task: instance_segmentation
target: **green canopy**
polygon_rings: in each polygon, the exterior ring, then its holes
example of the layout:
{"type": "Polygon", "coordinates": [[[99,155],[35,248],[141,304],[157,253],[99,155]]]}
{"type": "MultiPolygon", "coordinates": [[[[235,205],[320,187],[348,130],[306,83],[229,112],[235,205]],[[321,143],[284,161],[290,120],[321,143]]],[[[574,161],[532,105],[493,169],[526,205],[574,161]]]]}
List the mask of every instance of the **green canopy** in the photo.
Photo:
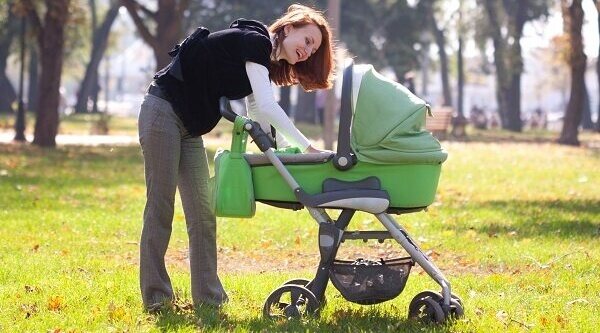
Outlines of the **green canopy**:
{"type": "Polygon", "coordinates": [[[439,141],[424,129],[426,117],[429,111],[429,105],[400,84],[384,77],[373,69],[372,65],[357,65],[369,67],[362,69],[362,78],[353,78],[353,80],[361,79],[356,100],[352,124],[351,146],[360,161],[378,164],[440,163],[446,160],[447,154],[441,147],[439,141]]]}

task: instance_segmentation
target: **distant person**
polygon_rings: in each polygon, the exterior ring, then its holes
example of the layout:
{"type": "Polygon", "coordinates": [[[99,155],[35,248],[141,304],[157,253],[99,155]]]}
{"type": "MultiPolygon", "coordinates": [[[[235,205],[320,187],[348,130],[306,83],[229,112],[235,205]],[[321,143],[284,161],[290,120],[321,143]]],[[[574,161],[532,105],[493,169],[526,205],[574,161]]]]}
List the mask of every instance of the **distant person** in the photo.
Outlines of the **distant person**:
{"type": "Polygon", "coordinates": [[[470,116],[469,114],[470,121],[475,128],[484,130],[488,128],[487,127],[488,120],[484,110],[475,105],[471,108],[470,112],[470,116]]]}
{"type": "Polygon", "coordinates": [[[546,114],[542,109],[538,107],[534,111],[530,118],[530,128],[533,129],[546,129],[547,127],[547,118],[546,114]]]}
{"type": "Polygon", "coordinates": [[[330,28],[322,13],[301,5],[291,5],[285,14],[268,28],[258,21],[238,19],[227,29],[211,33],[200,27],[169,54],[174,57],[172,62],[156,74],[142,103],[139,118],[139,136],[144,158],[147,195],[140,246],[140,284],[143,303],[148,311],[157,312],[174,297],[173,288],[165,266],[164,258],[171,234],[176,188],[180,191],[188,232],[192,298],[195,305],[206,304],[219,306],[229,300],[217,273],[216,220],[209,203],[210,197],[207,185],[209,174],[206,154],[201,136],[211,131],[220,119],[219,99],[223,96],[233,100],[245,97],[250,117],[258,122],[267,133],[272,125],[276,129],[278,146],[288,145],[281,135],[305,152],[319,152],[294,125],[275,101],[271,81],[280,86],[288,86],[298,83],[308,90],[330,88],[334,69],[330,28]]]}
{"type": "Polygon", "coordinates": [[[315,111],[316,109],[315,122],[317,124],[324,124],[324,116],[326,104],[327,96],[327,91],[323,89],[321,89],[316,91],[315,96],[315,111]]]}
{"type": "Polygon", "coordinates": [[[410,71],[405,74],[403,84],[408,90],[414,94],[416,94],[415,90],[414,73],[411,71],[410,71]]]}

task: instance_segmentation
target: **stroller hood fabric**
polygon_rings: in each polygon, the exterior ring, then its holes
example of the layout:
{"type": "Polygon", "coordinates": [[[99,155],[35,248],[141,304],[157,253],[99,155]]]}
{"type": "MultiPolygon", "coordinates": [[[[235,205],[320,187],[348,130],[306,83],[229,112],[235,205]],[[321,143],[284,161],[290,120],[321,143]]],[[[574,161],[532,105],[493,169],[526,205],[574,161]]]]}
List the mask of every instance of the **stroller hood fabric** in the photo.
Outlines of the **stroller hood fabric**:
{"type": "Polygon", "coordinates": [[[386,78],[374,70],[371,65],[358,65],[369,67],[361,69],[364,73],[361,78],[352,78],[361,80],[355,105],[351,132],[351,145],[359,161],[380,164],[441,163],[446,160],[447,154],[441,147],[439,142],[431,133],[424,129],[426,116],[429,112],[429,105],[400,84],[386,78]]]}

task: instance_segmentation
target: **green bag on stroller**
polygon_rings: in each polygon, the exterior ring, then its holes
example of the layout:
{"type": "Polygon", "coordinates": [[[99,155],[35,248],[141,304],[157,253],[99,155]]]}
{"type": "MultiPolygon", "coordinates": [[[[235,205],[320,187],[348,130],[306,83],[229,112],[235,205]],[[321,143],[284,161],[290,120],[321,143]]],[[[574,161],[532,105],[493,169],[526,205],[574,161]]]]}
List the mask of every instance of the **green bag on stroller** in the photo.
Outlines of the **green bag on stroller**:
{"type": "Polygon", "coordinates": [[[215,176],[211,178],[212,194],[212,203],[215,215],[222,217],[250,217],[254,216],[256,208],[251,168],[248,163],[244,158],[242,153],[246,149],[247,133],[243,129],[244,122],[241,117],[235,120],[233,136],[241,136],[236,140],[232,140],[232,144],[231,151],[225,150],[218,151],[215,157],[215,176]]]}

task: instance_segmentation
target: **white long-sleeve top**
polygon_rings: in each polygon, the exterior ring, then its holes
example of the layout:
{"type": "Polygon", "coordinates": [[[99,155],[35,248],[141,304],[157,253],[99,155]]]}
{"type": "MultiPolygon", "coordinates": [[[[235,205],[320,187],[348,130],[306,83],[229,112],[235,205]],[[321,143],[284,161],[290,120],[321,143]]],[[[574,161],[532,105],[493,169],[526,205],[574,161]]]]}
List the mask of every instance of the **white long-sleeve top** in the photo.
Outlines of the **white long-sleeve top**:
{"type": "Polygon", "coordinates": [[[276,130],[276,141],[279,148],[283,147],[294,146],[298,147],[304,152],[310,144],[309,140],[296,128],[284,111],[275,100],[269,77],[268,69],[264,66],[253,62],[246,62],[245,67],[253,93],[246,97],[246,107],[250,118],[258,122],[263,130],[270,134],[271,130],[271,124],[276,130]]]}

